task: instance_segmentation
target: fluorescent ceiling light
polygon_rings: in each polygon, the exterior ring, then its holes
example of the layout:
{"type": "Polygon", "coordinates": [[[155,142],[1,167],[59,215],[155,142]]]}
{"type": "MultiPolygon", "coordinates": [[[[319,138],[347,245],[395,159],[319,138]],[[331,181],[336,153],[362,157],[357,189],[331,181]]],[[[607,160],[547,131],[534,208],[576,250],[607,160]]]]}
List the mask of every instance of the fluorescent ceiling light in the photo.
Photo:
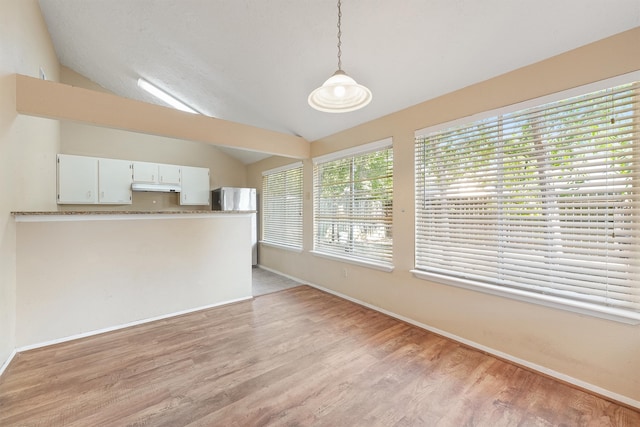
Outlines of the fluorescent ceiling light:
{"type": "Polygon", "coordinates": [[[171,95],[162,90],[143,79],[139,78],[137,83],[139,87],[147,92],[160,99],[166,103],[179,110],[195,114],[200,114],[199,112],[180,101],[171,95]]]}

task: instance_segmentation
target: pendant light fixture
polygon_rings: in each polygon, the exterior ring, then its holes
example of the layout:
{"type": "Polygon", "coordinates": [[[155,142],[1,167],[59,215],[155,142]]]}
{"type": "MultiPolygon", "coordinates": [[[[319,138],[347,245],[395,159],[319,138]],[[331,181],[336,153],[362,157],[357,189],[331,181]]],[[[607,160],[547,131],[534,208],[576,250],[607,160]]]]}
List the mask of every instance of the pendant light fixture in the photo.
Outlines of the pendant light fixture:
{"type": "Polygon", "coordinates": [[[352,78],[347,75],[342,69],[341,54],[341,19],[342,15],[341,8],[341,0],[338,0],[337,6],[338,10],[337,36],[338,40],[337,46],[338,50],[338,70],[318,88],[311,93],[308,98],[309,105],[315,109],[324,112],[337,113],[354,111],[364,107],[369,104],[372,98],[371,91],[364,86],[360,85],[352,78]]]}

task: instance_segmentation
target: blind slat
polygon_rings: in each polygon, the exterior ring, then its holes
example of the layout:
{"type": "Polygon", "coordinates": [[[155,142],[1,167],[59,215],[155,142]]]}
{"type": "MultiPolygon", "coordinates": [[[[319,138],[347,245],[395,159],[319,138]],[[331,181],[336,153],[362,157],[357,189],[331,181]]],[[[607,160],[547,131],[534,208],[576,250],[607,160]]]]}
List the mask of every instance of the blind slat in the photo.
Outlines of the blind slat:
{"type": "Polygon", "coordinates": [[[360,260],[390,264],[392,260],[392,238],[391,234],[392,220],[393,184],[393,153],[390,145],[380,149],[334,160],[318,162],[314,165],[314,248],[316,252],[360,260]]]}
{"type": "Polygon", "coordinates": [[[264,242],[297,249],[302,249],[303,223],[303,166],[298,163],[292,168],[280,168],[263,174],[262,205],[262,238],[264,242]]]}
{"type": "Polygon", "coordinates": [[[416,269],[444,275],[627,310],[640,313],[640,152],[640,82],[622,86],[487,119],[416,138],[416,269]]]}

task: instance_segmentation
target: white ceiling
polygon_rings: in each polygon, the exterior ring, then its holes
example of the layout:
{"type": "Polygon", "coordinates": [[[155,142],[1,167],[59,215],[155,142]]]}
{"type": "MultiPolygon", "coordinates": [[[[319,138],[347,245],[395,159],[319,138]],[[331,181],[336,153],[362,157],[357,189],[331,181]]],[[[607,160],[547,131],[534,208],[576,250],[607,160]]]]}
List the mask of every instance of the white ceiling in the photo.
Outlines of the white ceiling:
{"type": "MultiPolygon", "coordinates": [[[[60,62],[118,95],[154,103],[161,103],[137,87],[137,78],[142,77],[210,116],[300,136],[312,141],[452,91],[629,29],[640,26],[640,0],[342,0],[342,64],[346,72],[373,92],[373,102],[363,110],[342,114],[321,113],[308,106],[307,95],[337,70],[337,5],[331,0],[39,0],[60,62]]],[[[248,164],[265,156],[261,154],[227,150],[248,164]]]]}

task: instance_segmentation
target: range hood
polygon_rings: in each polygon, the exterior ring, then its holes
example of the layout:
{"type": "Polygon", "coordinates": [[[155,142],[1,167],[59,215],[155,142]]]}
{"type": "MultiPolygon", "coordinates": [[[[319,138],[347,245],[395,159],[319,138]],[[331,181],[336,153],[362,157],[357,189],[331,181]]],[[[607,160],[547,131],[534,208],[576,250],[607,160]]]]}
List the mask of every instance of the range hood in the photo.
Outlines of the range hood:
{"type": "Polygon", "coordinates": [[[132,191],[151,192],[180,192],[181,190],[180,185],[172,184],[147,183],[146,183],[132,183],[132,191]]]}

